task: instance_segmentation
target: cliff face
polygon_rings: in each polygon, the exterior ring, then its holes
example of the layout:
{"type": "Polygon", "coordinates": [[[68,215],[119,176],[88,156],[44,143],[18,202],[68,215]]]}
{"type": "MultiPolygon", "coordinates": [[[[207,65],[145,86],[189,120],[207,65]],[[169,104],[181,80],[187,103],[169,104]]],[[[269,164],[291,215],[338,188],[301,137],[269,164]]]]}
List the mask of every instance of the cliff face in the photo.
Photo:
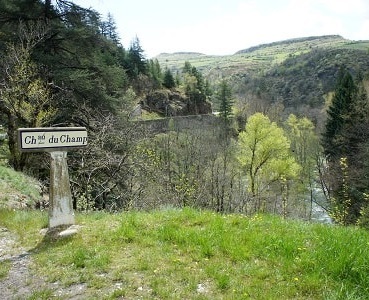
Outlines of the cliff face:
{"type": "Polygon", "coordinates": [[[177,90],[156,90],[146,95],[145,99],[141,103],[142,109],[152,112],[156,112],[163,116],[181,116],[203,114],[210,114],[212,111],[211,103],[208,101],[196,101],[192,100],[186,95],[182,93],[177,90]]]}

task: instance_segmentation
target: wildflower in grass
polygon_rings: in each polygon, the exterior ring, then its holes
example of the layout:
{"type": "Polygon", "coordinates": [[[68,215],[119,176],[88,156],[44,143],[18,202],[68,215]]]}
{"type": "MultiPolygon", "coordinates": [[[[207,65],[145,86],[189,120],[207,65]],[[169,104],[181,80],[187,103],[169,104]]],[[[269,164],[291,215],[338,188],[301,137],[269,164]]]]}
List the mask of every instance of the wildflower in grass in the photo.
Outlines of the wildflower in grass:
{"type": "Polygon", "coordinates": [[[255,214],[251,219],[251,221],[256,221],[254,222],[258,221],[262,221],[263,219],[261,215],[257,214],[255,214]]]}
{"type": "Polygon", "coordinates": [[[304,251],[308,249],[305,247],[298,247],[297,250],[300,251],[304,251]]]}

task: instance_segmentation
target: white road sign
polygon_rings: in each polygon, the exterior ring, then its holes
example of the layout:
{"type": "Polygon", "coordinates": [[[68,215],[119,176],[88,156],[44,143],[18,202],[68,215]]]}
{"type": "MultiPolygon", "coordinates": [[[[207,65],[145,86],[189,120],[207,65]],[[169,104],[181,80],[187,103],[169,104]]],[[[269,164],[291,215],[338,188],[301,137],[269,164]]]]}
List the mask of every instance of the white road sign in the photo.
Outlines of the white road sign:
{"type": "Polygon", "coordinates": [[[75,148],[80,148],[86,146],[88,141],[87,133],[86,128],[82,127],[50,127],[48,128],[19,128],[18,133],[19,147],[21,151],[54,151],[58,150],[65,151],[75,148]]]}

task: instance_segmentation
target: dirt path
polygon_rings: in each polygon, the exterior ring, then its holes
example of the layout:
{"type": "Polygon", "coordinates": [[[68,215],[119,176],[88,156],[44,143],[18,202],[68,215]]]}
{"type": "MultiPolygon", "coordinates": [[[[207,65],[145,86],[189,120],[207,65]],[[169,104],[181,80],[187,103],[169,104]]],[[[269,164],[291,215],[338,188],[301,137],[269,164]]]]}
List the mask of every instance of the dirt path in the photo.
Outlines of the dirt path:
{"type": "Polygon", "coordinates": [[[30,254],[24,249],[20,247],[15,236],[5,228],[0,228],[0,264],[5,264],[10,263],[10,270],[5,278],[0,279],[0,283],[1,299],[23,299],[31,296],[37,289],[38,291],[44,287],[48,288],[43,278],[36,276],[30,272],[30,266],[32,262],[30,254]]]}
{"type": "Polygon", "coordinates": [[[10,264],[10,270],[5,278],[0,278],[0,299],[5,300],[26,299],[32,297],[32,299],[44,298],[51,299],[66,299],[70,300],[85,299],[84,294],[83,296],[86,287],[82,284],[65,287],[62,286],[58,283],[49,283],[42,276],[34,274],[32,271],[32,256],[28,251],[20,247],[16,236],[5,228],[0,227],[0,264],[10,264]]]}

